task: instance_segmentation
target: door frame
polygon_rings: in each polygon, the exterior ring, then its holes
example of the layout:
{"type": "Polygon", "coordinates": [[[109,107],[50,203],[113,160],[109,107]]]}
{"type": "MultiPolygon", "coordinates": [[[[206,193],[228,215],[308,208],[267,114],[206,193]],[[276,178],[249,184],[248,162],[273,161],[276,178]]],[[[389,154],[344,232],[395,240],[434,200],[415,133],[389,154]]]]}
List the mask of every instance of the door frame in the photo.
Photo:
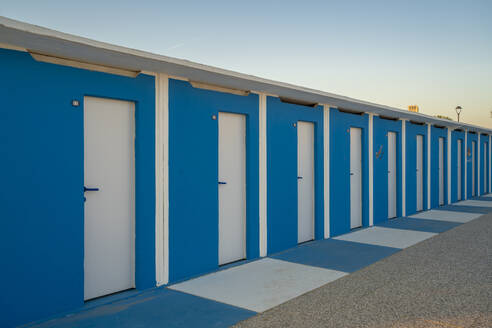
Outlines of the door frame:
{"type": "Polygon", "coordinates": [[[349,174],[349,219],[350,229],[355,229],[364,226],[364,155],[365,155],[363,150],[364,144],[364,132],[363,128],[357,127],[352,125],[349,129],[349,174]],[[360,132],[360,175],[361,173],[360,180],[360,221],[361,225],[358,227],[352,227],[352,215],[351,188],[352,186],[350,177],[352,176],[351,171],[351,163],[352,145],[351,141],[352,137],[351,133],[352,129],[358,129],[360,132]]]}
{"type": "MultiPolygon", "coordinates": [[[[304,120],[297,120],[296,127],[296,136],[297,142],[296,147],[297,161],[296,165],[297,169],[297,179],[299,172],[299,142],[298,144],[299,138],[299,123],[307,123],[312,124],[313,142],[312,146],[313,148],[313,194],[313,205],[312,230],[313,232],[312,239],[300,242],[299,241],[299,234],[297,238],[299,244],[313,240],[316,240],[316,214],[317,216],[316,209],[316,199],[317,195],[316,190],[316,176],[317,172],[316,167],[316,133],[317,123],[315,122],[304,120]]],[[[297,233],[299,233],[299,219],[300,221],[299,214],[299,207],[297,210],[297,233]]],[[[297,182],[297,203],[299,200],[299,182],[297,182]]]]}
{"type": "MultiPolygon", "coordinates": [[[[395,202],[395,208],[396,216],[391,218],[391,219],[399,217],[399,213],[400,209],[399,208],[401,190],[399,181],[400,177],[399,158],[402,156],[399,156],[399,141],[400,135],[399,131],[387,130],[386,139],[388,158],[389,160],[389,136],[392,132],[395,136],[395,173],[394,172],[396,189],[395,202]]],[[[387,175],[387,184],[388,186],[389,180],[387,175]]],[[[387,218],[385,219],[389,219],[389,213],[387,213],[387,218]]],[[[387,198],[387,203],[389,200],[389,195],[387,198]]],[[[387,172],[389,169],[387,166],[387,172]]],[[[387,208],[388,206],[390,204],[387,204],[387,208]]],[[[388,187],[385,188],[388,189],[388,187]]]]}
{"type": "MultiPolygon", "coordinates": [[[[133,168],[133,186],[132,184],[134,195],[134,211],[131,226],[131,230],[133,237],[131,241],[132,245],[131,250],[131,255],[132,285],[134,286],[129,289],[137,289],[137,236],[136,234],[137,220],[137,155],[136,151],[137,145],[137,101],[131,100],[107,97],[89,94],[85,94],[82,98],[81,104],[82,114],[82,166],[83,178],[82,183],[85,187],[85,178],[86,174],[85,169],[85,112],[86,98],[96,98],[100,99],[133,103],[134,108],[133,117],[133,150],[132,152],[134,157],[133,168]]],[[[83,195],[83,235],[83,243],[84,255],[82,259],[83,263],[83,299],[85,303],[94,299],[102,298],[111,296],[111,295],[127,291],[128,289],[117,291],[113,293],[103,295],[89,299],[85,299],[85,217],[85,192],[83,195]]]]}
{"type": "Polygon", "coordinates": [[[217,183],[218,189],[217,187],[218,212],[218,227],[217,225],[218,233],[218,265],[221,266],[249,259],[248,258],[248,234],[247,229],[248,215],[248,202],[247,191],[248,185],[247,181],[248,169],[248,156],[247,137],[248,133],[247,126],[247,114],[232,112],[224,111],[220,110],[217,114],[217,147],[218,151],[217,174],[218,179],[220,179],[220,159],[219,161],[220,151],[219,147],[220,139],[220,133],[219,135],[220,127],[220,115],[221,113],[233,115],[241,115],[244,119],[244,149],[245,153],[244,162],[244,177],[245,181],[244,190],[244,248],[244,257],[233,261],[220,264],[220,200],[219,183],[217,183]]]}

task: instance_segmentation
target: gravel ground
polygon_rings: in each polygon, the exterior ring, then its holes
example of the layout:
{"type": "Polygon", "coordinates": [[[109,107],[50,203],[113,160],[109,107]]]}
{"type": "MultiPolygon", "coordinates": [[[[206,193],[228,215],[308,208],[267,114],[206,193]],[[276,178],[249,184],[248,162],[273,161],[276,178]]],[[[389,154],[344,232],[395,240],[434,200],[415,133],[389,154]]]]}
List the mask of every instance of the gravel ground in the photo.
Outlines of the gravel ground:
{"type": "Polygon", "coordinates": [[[412,327],[488,327],[492,327],[492,214],[487,214],[477,219],[429,239],[382,260],[372,265],[296,298],[256,316],[237,324],[236,327],[412,327]]]}

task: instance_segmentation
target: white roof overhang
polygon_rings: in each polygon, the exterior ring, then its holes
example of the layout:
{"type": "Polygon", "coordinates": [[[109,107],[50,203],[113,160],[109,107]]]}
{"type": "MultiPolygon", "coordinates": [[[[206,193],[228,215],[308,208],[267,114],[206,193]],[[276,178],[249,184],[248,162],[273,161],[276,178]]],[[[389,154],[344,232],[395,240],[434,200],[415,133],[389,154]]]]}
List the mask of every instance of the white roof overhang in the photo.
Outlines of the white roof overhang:
{"type": "Polygon", "coordinates": [[[391,118],[405,119],[422,123],[427,123],[454,128],[461,128],[483,133],[492,133],[492,129],[437,118],[432,116],[359,100],[326,92],[285,83],[262,78],[179,59],[114,45],[68,34],[6,18],[0,16],[0,43],[22,48],[32,52],[94,64],[134,71],[144,71],[167,74],[209,84],[241,90],[246,90],[271,94],[286,98],[299,100],[304,102],[326,104],[351,111],[372,113],[391,118]]]}

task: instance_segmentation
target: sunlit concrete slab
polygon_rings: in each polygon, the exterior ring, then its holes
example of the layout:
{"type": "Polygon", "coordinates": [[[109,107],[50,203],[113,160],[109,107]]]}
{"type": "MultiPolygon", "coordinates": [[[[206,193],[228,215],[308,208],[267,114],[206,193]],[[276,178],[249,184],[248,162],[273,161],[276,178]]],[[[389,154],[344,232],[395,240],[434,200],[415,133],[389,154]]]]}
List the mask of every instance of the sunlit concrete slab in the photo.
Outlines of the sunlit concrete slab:
{"type": "Polygon", "coordinates": [[[437,234],[435,233],[390,228],[380,227],[371,227],[364,229],[355,231],[335,238],[336,239],[356,242],[402,249],[411,246],[437,234]]]}
{"type": "Polygon", "coordinates": [[[457,203],[455,203],[455,205],[462,206],[468,206],[487,207],[492,207],[492,203],[491,201],[483,200],[464,200],[466,201],[461,201],[457,203]]]}
{"type": "Polygon", "coordinates": [[[442,221],[454,222],[465,223],[477,218],[481,216],[481,213],[473,213],[453,211],[441,210],[428,210],[430,211],[421,212],[410,216],[410,218],[423,219],[428,219],[442,221]]]}
{"type": "Polygon", "coordinates": [[[344,272],[299,264],[268,258],[227,269],[171,286],[170,288],[187,293],[250,310],[258,312],[262,312],[284,302],[346,275],[344,272]]]}

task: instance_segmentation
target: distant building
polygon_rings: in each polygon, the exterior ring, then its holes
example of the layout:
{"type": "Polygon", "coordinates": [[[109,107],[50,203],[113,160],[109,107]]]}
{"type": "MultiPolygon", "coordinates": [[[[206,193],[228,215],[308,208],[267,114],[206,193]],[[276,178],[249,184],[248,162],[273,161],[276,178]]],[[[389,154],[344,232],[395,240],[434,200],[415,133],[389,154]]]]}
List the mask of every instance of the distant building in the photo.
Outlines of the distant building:
{"type": "Polygon", "coordinates": [[[417,112],[418,114],[419,110],[419,106],[417,105],[409,105],[408,108],[408,110],[412,112],[417,112]]]}

